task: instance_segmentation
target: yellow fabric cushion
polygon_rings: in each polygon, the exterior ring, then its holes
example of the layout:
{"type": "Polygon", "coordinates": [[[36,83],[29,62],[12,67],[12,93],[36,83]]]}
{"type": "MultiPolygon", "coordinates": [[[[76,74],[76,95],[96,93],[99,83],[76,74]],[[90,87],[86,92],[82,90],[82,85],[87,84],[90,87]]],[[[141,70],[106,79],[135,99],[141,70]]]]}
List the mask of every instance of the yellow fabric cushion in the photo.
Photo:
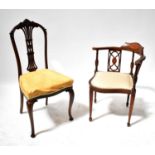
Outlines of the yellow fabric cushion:
{"type": "Polygon", "coordinates": [[[131,75],[125,73],[111,72],[96,72],[95,76],[94,77],[91,82],[92,86],[103,89],[120,89],[131,90],[133,87],[133,80],[131,76],[131,75]]]}
{"type": "Polygon", "coordinates": [[[66,76],[51,70],[45,69],[40,69],[42,70],[38,70],[31,72],[26,73],[20,76],[19,83],[20,83],[20,87],[22,91],[27,98],[27,99],[31,99],[37,97],[49,94],[51,94],[58,91],[72,86],[73,82],[74,81],[70,78],[66,76]]]}

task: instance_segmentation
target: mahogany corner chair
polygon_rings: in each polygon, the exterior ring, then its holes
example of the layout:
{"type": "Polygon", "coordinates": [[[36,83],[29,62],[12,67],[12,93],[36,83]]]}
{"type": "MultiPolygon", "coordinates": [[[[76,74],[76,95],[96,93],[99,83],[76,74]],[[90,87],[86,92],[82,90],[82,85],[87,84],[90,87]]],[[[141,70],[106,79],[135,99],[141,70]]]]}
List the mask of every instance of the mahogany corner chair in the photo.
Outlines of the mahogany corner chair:
{"type": "Polygon", "coordinates": [[[127,108],[129,104],[128,120],[127,125],[128,126],[130,126],[130,121],[133,109],[135,96],[136,92],[136,85],[138,77],[138,74],[141,67],[142,63],[145,59],[143,48],[139,43],[135,42],[131,43],[127,43],[120,47],[93,47],[92,49],[96,51],[96,55],[95,66],[94,76],[89,80],[89,120],[92,121],[92,114],[93,96],[94,98],[94,102],[96,102],[96,94],[97,92],[102,93],[122,93],[127,94],[127,100],[126,104],[127,108]],[[122,52],[126,52],[124,51],[132,52],[131,57],[130,69],[129,73],[121,73],[121,58],[122,52]],[[107,71],[100,71],[98,70],[99,60],[99,51],[108,51],[108,56],[107,71]],[[140,56],[136,61],[135,59],[135,54],[140,56]],[[130,100],[130,105],[129,102],[129,98],[130,100]]]}
{"type": "Polygon", "coordinates": [[[73,118],[71,112],[73,102],[74,98],[73,84],[73,80],[70,78],[53,70],[49,70],[48,68],[47,49],[47,32],[45,28],[41,25],[35,22],[27,20],[26,18],[23,22],[21,22],[12,29],[10,33],[10,36],[16,59],[17,63],[18,72],[18,76],[20,91],[20,113],[24,112],[23,111],[23,103],[24,99],[23,96],[25,96],[27,100],[27,107],[30,120],[31,128],[31,137],[35,137],[35,133],[33,115],[33,106],[35,102],[39,99],[44,98],[46,98],[46,105],[48,105],[48,97],[51,96],[56,95],[64,91],[68,92],[70,97],[69,104],[68,112],[69,116],[69,120],[73,120],[73,118]],[[38,69],[37,65],[36,65],[34,57],[33,42],[33,35],[32,33],[34,28],[39,28],[43,31],[44,37],[44,53],[45,69],[38,69]],[[25,36],[27,51],[28,60],[27,73],[22,73],[22,67],[21,62],[16,43],[14,34],[16,30],[20,30],[18,29],[22,30],[25,36]]]}

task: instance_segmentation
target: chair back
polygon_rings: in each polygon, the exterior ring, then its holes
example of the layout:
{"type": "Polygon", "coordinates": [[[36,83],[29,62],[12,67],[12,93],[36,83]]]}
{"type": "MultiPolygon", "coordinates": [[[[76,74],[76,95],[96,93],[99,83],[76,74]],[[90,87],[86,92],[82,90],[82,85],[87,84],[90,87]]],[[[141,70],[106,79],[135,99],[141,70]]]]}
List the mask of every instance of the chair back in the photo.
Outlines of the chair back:
{"type": "Polygon", "coordinates": [[[27,67],[27,71],[31,71],[30,72],[34,71],[38,68],[35,62],[34,55],[33,42],[33,38],[32,33],[34,28],[39,28],[43,31],[44,35],[44,56],[45,64],[45,68],[48,68],[47,55],[47,33],[45,28],[41,25],[35,22],[31,21],[27,19],[26,19],[22,22],[21,22],[12,29],[10,33],[10,36],[12,44],[16,58],[18,70],[18,77],[22,74],[22,70],[21,61],[20,59],[18,50],[15,39],[15,31],[21,29],[23,31],[25,38],[27,50],[28,63],[27,67]]]}
{"type": "Polygon", "coordinates": [[[99,59],[99,51],[104,50],[108,51],[108,56],[107,71],[110,72],[120,72],[121,68],[121,66],[122,52],[126,51],[128,52],[132,52],[132,54],[130,66],[130,75],[132,75],[134,80],[134,86],[136,85],[137,79],[138,74],[143,61],[145,58],[143,50],[144,49],[143,46],[136,42],[132,42],[134,43],[126,43],[123,45],[119,47],[93,47],[93,51],[94,49],[96,52],[95,67],[94,76],[97,71],[98,71],[99,59]],[[140,56],[136,61],[135,59],[135,54],[136,54],[140,56]]]}

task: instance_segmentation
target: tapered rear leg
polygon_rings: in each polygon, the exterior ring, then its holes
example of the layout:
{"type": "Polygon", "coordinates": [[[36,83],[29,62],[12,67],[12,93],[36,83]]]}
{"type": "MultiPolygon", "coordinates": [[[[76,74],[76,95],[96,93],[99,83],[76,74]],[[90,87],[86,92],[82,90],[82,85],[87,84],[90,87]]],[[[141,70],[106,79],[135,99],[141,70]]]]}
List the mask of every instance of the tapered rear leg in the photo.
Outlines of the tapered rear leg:
{"type": "Polygon", "coordinates": [[[93,97],[93,91],[90,87],[89,90],[89,121],[92,121],[92,111],[93,97]]]}
{"type": "Polygon", "coordinates": [[[94,103],[98,102],[97,101],[97,92],[95,90],[94,95],[94,103]]]}
{"type": "Polygon", "coordinates": [[[127,125],[129,128],[130,124],[131,116],[133,111],[134,103],[136,91],[136,89],[131,95],[130,105],[129,110],[128,117],[128,121],[127,125]]]}
{"type": "Polygon", "coordinates": [[[130,106],[129,105],[129,102],[130,94],[127,95],[126,107],[130,106]]]}
{"type": "Polygon", "coordinates": [[[48,104],[48,97],[46,97],[45,102],[46,107],[48,104]]]}
{"type": "Polygon", "coordinates": [[[20,113],[23,113],[23,104],[24,98],[22,92],[20,90],[20,113]]]}

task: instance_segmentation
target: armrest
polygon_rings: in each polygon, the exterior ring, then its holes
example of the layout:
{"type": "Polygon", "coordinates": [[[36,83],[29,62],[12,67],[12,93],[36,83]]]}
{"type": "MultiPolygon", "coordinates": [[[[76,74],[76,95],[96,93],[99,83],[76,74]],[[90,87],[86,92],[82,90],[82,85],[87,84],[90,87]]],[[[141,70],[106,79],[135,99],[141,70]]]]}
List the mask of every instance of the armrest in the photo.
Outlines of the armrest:
{"type": "Polygon", "coordinates": [[[93,47],[92,50],[97,50],[95,51],[102,50],[121,50],[121,48],[119,47],[93,47]]]}
{"type": "Polygon", "coordinates": [[[136,53],[140,55],[143,55],[143,48],[144,50],[143,46],[136,42],[128,43],[127,41],[125,44],[121,46],[122,50],[125,50],[130,51],[136,53]]]}

